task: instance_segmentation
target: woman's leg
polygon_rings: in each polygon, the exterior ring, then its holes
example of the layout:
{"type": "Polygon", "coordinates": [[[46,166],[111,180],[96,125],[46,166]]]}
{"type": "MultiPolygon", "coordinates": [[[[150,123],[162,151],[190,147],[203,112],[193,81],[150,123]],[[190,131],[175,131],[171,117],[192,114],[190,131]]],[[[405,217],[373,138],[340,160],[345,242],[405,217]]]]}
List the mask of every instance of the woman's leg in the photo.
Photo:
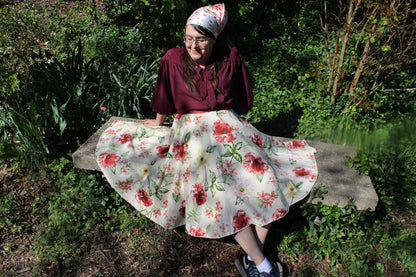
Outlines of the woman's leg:
{"type": "MultiPolygon", "coordinates": [[[[264,245],[270,226],[270,225],[262,227],[256,226],[251,226],[236,234],[234,237],[237,242],[251,259],[254,263],[257,269],[257,272],[266,272],[270,273],[272,270],[276,270],[281,277],[282,268],[279,263],[274,263],[274,265],[264,256],[263,249],[264,245]]],[[[255,276],[252,268],[249,264],[248,268],[244,257],[238,259],[238,263],[236,262],[237,267],[240,272],[245,272],[245,274],[249,276],[255,276]],[[244,267],[243,268],[242,263],[245,263],[244,267]]]]}
{"type": "Polygon", "coordinates": [[[258,242],[260,246],[262,251],[263,251],[264,245],[268,232],[270,228],[270,223],[269,225],[261,227],[259,226],[254,226],[254,230],[256,237],[257,235],[258,242]]]}
{"type": "MultiPolygon", "coordinates": [[[[237,233],[234,237],[237,242],[242,248],[251,258],[256,265],[259,265],[264,261],[265,257],[262,251],[263,245],[261,244],[261,240],[260,238],[254,230],[253,226],[251,226],[237,233]]],[[[261,234],[263,235],[262,231],[261,234]]]]}

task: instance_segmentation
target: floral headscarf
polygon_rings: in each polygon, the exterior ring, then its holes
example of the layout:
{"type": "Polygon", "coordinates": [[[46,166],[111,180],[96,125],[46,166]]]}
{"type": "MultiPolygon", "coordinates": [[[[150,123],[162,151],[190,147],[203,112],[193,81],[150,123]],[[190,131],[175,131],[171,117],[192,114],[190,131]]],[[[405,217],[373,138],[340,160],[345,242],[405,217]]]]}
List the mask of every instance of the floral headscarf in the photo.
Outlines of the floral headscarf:
{"type": "Polygon", "coordinates": [[[193,24],[201,26],[207,29],[217,38],[218,36],[224,28],[227,22],[228,16],[226,9],[224,4],[217,4],[201,7],[194,11],[188,19],[186,25],[193,24]]]}

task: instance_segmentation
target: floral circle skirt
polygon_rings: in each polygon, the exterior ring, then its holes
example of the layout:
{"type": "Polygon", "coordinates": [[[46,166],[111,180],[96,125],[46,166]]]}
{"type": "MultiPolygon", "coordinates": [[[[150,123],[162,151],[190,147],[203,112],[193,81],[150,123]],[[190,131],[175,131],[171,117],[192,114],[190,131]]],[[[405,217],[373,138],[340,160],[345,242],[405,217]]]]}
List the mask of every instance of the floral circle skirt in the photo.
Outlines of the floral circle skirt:
{"type": "Polygon", "coordinates": [[[101,169],[110,184],[119,194],[142,214],[166,228],[174,228],[185,224],[186,232],[194,236],[210,238],[218,238],[230,235],[247,227],[251,224],[262,226],[285,216],[291,205],[308,195],[317,177],[317,168],[314,154],[315,150],[302,140],[295,140],[283,143],[276,138],[262,133],[228,109],[203,113],[177,115],[171,127],[162,126],[154,127],[147,127],[138,122],[116,121],[101,135],[96,150],[96,158],[101,169]]]}

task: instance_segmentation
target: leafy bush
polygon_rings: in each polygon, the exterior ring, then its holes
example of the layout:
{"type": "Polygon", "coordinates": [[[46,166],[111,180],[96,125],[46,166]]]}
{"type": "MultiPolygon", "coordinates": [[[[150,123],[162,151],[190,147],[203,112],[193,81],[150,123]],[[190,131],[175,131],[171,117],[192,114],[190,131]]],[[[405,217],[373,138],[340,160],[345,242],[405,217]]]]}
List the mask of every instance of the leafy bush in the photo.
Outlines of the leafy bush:
{"type": "Polygon", "coordinates": [[[137,31],[133,28],[124,29],[118,28],[106,28],[101,32],[93,46],[98,59],[97,64],[98,77],[100,81],[99,86],[97,83],[97,102],[94,108],[98,111],[98,105],[103,109],[102,117],[106,119],[109,115],[139,118],[147,117],[151,115],[150,106],[150,100],[157,77],[158,61],[155,53],[153,53],[146,48],[148,42],[144,39],[143,34],[137,31]]]}
{"type": "Polygon", "coordinates": [[[181,39],[187,17],[193,8],[188,2],[182,0],[173,2],[168,0],[156,1],[137,0],[129,1],[123,1],[117,0],[108,2],[105,11],[110,23],[119,26],[126,26],[133,27],[144,36],[148,38],[149,45],[156,49],[163,49],[162,53],[169,48],[176,46],[181,39]]]}
{"type": "Polygon", "coordinates": [[[307,98],[311,98],[314,84],[310,82],[309,65],[310,61],[314,59],[316,55],[316,48],[312,46],[301,48],[297,42],[290,37],[283,37],[274,39],[262,41],[261,47],[263,51],[256,63],[256,69],[252,68],[253,89],[255,96],[255,105],[252,111],[247,115],[247,119],[253,122],[257,122],[263,120],[272,119],[282,113],[287,113],[294,110],[302,108],[302,102],[307,98]]]}
{"type": "Polygon", "coordinates": [[[300,214],[296,215],[297,228],[292,228],[288,234],[284,235],[279,245],[282,252],[282,258],[290,263],[298,261],[298,253],[309,253],[313,255],[313,261],[329,265],[325,268],[319,267],[312,263],[301,263],[297,270],[306,276],[338,276],[346,271],[349,276],[384,276],[387,272],[387,262],[389,267],[403,268],[405,273],[411,275],[415,273],[415,265],[414,260],[416,253],[410,249],[415,245],[414,231],[402,227],[400,223],[394,218],[381,214],[379,210],[375,213],[366,211],[357,211],[352,202],[346,208],[330,207],[319,203],[315,205],[305,204],[301,205],[304,225],[299,223],[300,214]]]}
{"type": "Polygon", "coordinates": [[[82,52],[82,45],[80,41],[77,48],[73,50],[66,58],[61,61],[47,51],[41,51],[35,55],[35,63],[32,65],[31,72],[34,81],[32,86],[33,96],[30,106],[40,118],[32,118],[34,123],[48,131],[44,134],[48,144],[52,147],[52,143],[57,146],[54,148],[62,152],[62,146],[74,145],[73,141],[67,139],[66,135],[73,138],[85,138],[86,134],[90,133],[94,125],[92,119],[97,118],[97,113],[94,113],[91,109],[96,100],[96,91],[93,90],[93,84],[97,83],[96,72],[93,64],[93,60],[86,60],[82,52]]]}
{"type": "MultiPolygon", "coordinates": [[[[20,113],[23,110],[18,102],[14,100],[12,103],[14,103],[15,108],[11,107],[6,107],[0,110],[0,131],[2,134],[2,138],[0,148],[1,150],[0,159],[16,159],[25,161],[25,166],[33,172],[44,166],[44,160],[49,151],[49,150],[42,136],[42,131],[39,127],[35,125],[26,117],[20,113]]],[[[31,111],[27,111],[30,116],[34,118],[37,116],[31,111]]]]}
{"type": "Polygon", "coordinates": [[[381,200],[386,209],[400,211],[414,211],[416,207],[416,189],[414,185],[416,181],[416,159],[415,142],[407,144],[399,145],[390,149],[384,148],[380,151],[375,151],[367,153],[361,153],[350,162],[362,171],[370,176],[381,200]]]}
{"type": "Polygon", "coordinates": [[[47,170],[43,173],[51,183],[49,188],[50,190],[49,194],[45,195],[33,205],[33,213],[39,214],[43,214],[44,220],[37,230],[33,237],[34,245],[40,264],[47,264],[60,258],[70,259],[79,257],[82,253],[79,253],[77,249],[81,242],[86,242],[91,239],[93,235],[90,231],[95,229],[98,224],[106,224],[106,220],[112,214],[120,210],[128,208],[125,203],[118,194],[113,191],[109,185],[102,182],[101,174],[74,170],[72,168],[72,161],[64,157],[49,164],[47,170]],[[46,213],[44,209],[46,205],[48,208],[46,213]]]}

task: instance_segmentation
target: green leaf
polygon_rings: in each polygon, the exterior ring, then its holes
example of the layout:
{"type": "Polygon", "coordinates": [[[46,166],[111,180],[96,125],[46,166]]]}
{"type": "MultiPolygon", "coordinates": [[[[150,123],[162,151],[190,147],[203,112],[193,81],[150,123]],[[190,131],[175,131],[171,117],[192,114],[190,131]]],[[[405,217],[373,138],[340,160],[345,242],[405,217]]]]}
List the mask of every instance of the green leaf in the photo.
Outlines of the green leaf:
{"type": "Polygon", "coordinates": [[[190,140],[191,136],[191,132],[188,132],[185,136],[184,140],[187,144],[190,140]]]}
{"type": "Polygon", "coordinates": [[[241,198],[237,196],[236,198],[235,205],[239,205],[245,202],[244,201],[242,198],[241,198]]]}
{"type": "Polygon", "coordinates": [[[241,155],[242,154],[236,153],[234,156],[235,159],[240,163],[242,163],[243,159],[241,155]]]}
{"type": "Polygon", "coordinates": [[[225,190],[222,184],[218,183],[215,183],[215,187],[217,191],[225,191],[225,190]]]}
{"type": "Polygon", "coordinates": [[[257,180],[261,183],[263,179],[264,175],[265,174],[259,174],[257,175],[256,176],[257,180]]]}
{"type": "Polygon", "coordinates": [[[207,153],[213,153],[215,151],[216,147],[217,146],[208,146],[206,150],[207,153]]]}

